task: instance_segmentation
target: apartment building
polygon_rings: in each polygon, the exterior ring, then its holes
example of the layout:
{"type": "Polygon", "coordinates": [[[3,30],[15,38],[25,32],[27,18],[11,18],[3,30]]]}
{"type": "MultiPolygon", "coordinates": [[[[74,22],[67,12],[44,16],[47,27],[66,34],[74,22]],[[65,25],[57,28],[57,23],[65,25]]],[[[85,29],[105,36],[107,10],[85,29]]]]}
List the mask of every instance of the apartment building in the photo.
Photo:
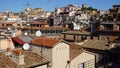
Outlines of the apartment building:
{"type": "Polygon", "coordinates": [[[0,14],[0,20],[4,19],[3,18],[3,14],[1,12],[0,14]]]}
{"type": "Polygon", "coordinates": [[[68,59],[69,61],[69,45],[66,43],[57,39],[43,38],[45,37],[41,38],[38,38],[34,40],[31,42],[31,46],[32,50],[38,54],[39,54],[48,59],[51,63],[50,64],[50,68],[64,68],[67,64],[68,59]]]}
{"type": "Polygon", "coordinates": [[[80,10],[80,7],[76,5],[67,5],[66,7],[58,8],[55,9],[55,14],[54,21],[54,25],[62,25],[68,23],[72,23],[70,22],[74,21],[75,16],[75,12],[78,10],[80,10]]]}
{"type": "Polygon", "coordinates": [[[70,43],[70,60],[67,68],[95,68],[95,61],[96,63],[95,58],[95,54],[93,54],[84,50],[82,47],[76,44],[72,43],[71,45],[70,43]],[[88,56],[90,57],[87,57],[88,56]]]}
{"type": "Polygon", "coordinates": [[[108,40],[109,38],[109,41],[113,41],[119,37],[119,21],[115,21],[111,22],[100,22],[102,23],[98,22],[99,23],[95,22],[97,23],[91,23],[91,28],[93,29],[91,29],[93,33],[97,33],[99,35],[99,39],[104,40],[108,40]],[[95,28],[96,28],[96,29],[95,30],[95,28]]]}
{"type": "Polygon", "coordinates": [[[39,38],[38,38],[32,41],[31,44],[31,50],[32,50],[38,54],[42,55],[42,56],[47,58],[50,62],[50,68],[79,68],[83,67],[90,68],[88,67],[95,68],[95,55],[85,52],[84,51],[80,46],[74,45],[69,43],[56,38],[49,38],[41,37],[39,38]],[[85,57],[88,56],[89,56],[89,58],[85,57]]]}
{"type": "Polygon", "coordinates": [[[112,17],[116,19],[118,21],[120,21],[120,5],[119,4],[117,5],[113,5],[113,8],[111,9],[109,9],[110,15],[112,15],[112,17]]]}

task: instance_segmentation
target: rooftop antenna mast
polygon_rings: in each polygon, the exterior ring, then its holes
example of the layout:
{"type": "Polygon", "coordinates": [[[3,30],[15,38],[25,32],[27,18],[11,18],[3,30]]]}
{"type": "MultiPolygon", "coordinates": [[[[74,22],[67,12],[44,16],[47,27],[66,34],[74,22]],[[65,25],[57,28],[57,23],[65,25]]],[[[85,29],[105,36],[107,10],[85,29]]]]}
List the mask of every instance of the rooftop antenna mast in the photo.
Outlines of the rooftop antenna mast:
{"type": "Polygon", "coordinates": [[[30,4],[28,3],[27,4],[23,4],[25,7],[26,5],[28,9],[30,6],[30,4]]]}

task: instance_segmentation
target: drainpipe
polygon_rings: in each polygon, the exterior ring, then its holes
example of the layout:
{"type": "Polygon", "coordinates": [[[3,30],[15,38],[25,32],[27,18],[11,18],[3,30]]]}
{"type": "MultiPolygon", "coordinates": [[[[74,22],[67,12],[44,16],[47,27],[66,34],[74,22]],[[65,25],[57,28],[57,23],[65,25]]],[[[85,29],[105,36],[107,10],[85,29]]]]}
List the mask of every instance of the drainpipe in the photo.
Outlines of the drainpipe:
{"type": "Polygon", "coordinates": [[[71,61],[69,60],[68,59],[67,64],[65,68],[71,68],[70,67],[70,65],[71,61]],[[68,67],[67,66],[68,64],[68,67]]]}

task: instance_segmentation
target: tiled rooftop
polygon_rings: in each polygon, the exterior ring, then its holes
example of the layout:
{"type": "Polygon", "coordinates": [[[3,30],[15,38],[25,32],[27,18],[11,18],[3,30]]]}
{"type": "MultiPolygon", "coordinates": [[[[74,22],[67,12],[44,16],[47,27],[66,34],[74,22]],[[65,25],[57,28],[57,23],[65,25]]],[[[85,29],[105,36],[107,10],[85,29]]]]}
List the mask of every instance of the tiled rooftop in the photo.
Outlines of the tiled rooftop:
{"type": "Polygon", "coordinates": [[[12,52],[16,55],[23,55],[23,53],[22,49],[15,49],[17,50],[12,50],[12,52]]]}
{"type": "Polygon", "coordinates": [[[28,36],[19,36],[18,38],[27,43],[31,42],[33,40],[32,37],[28,36]]]}
{"type": "Polygon", "coordinates": [[[80,35],[90,35],[90,32],[83,31],[85,32],[77,31],[65,31],[67,32],[63,32],[63,34],[68,34],[75,35],[73,34],[80,35]]]}
{"type": "Polygon", "coordinates": [[[100,50],[108,50],[109,48],[109,47],[105,45],[107,44],[106,41],[98,40],[88,40],[83,44],[79,46],[81,46],[85,48],[88,48],[100,50]]]}
{"type": "Polygon", "coordinates": [[[72,43],[71,45],[70,43],[70,60],[74,59],[76,57],[82,53],[83,51],[82,47],[76,44],[72,43]]]}
{"type": "Polygon", "coordinates": [[[10,58],[6,56],[2,53],[0,51],[0,68],[16,68],[17,66],[17,64],[13,62],[10,58]]]}
{"type": "Polygon", "coordinates": [[[19,65],[11,60],[11,59],[2,53],[0,51],[0,68],[26,68],[38,66],[43,64],[47,64],[48,62],[49,61],[39,55],[33,52],[29,51],[25,51],[23,52],[24,54],[24,59],[25,65],[19,65]]]}
{"type": "Polygon", "coordinates": [[[34,29],[46,30],[53,30],[64,29],[69,30],[69,28],[63,27],[31,27],[33,28],[29,27],[24,27],[21,29],[31,29],[36,30],[34,29]]]}
{"type": "Polygon", "coordinates": [[[46,22],[35,22],[30,24],[41,24],[48,25],[48,23],[46,22]]]}
{"type": "Polygon", "coordinates": [[[48,63],[48,61],[46,59],[35,53],[30,51],[24,51],[24,53],[25,59],[24,57],[25,63],[25,68],[32,67],[42,64],[48,63]]]}
{"type": "Polygon", "coordinates": [[[36,39],[31,42],[31,44],[37,45],[40,46],[52,47],[56,46],[54,45],[60,41],[59,39],[48,38],[44,37],[40,37],[36,39]]]}

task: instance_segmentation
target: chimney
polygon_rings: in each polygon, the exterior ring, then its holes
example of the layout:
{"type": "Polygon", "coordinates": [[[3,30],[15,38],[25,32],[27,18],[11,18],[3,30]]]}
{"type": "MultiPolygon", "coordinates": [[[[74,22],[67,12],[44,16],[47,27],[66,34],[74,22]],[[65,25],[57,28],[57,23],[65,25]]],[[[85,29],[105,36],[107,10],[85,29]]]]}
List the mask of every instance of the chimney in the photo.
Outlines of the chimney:
{"type": "Polygon", "coordinates": [[[8,47],[6,50],[8,52],[4,53],[8,56],[12,55],[11,54],[11,48],[8,47]]]}
{"type": "Polygon", "coordinates": [[[16,49],[12,51],[12,60],[19,65],[24,65],[25,64],[24,61],[24,57],[23,50],[21,49],[16,49]]]}

